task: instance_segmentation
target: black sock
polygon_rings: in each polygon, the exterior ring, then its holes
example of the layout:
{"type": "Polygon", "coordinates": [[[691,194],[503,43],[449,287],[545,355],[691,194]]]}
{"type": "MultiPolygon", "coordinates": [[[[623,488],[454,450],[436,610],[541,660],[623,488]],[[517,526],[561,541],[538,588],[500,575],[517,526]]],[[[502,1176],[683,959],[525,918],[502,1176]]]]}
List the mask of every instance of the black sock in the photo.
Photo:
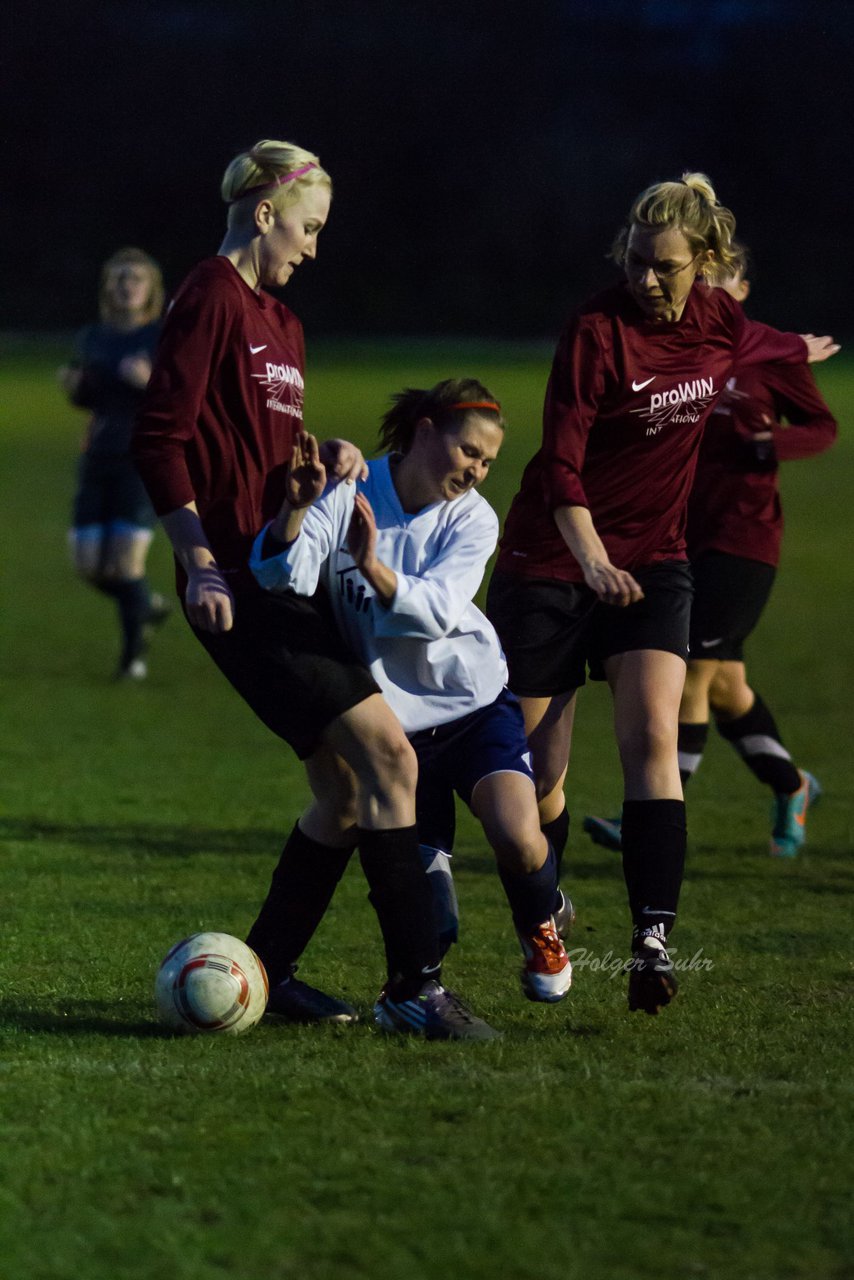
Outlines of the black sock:
{"type": "Polygon", "coordinates": [[[684,787],[700,766],[708,737],[709,727],[708,722],[684,723],[680,721],[678,728],[678,762],[681,781],[684,787]]]}
{"type": "Polygon", "coordinates": [[[123,639],[121,666],[125,667],[145,652],[144,627],[150,611],[150,591],[147,579],[143,577],[138,579],[115,580],[103,578],[97,579],[94,584],[102,593],[112,596],[117,602],[123,639]]]}
{"type": "Polygon", "coordinates": [[[686,846],[685,801],[668,800],[625,801],[623,807],[622,832],[623,867],[632,918],[636,934],[651,932],[666,938],[675,920],[684,869],[686,846]]]}
{"type": "Polygon", "coordinates": [[[361,829],[359,835],[360,860],[369,886],[369,898],[377,914],[385,946],[390,990],[396,999],[409,999],[417,993],[428,978],[440,978],[440,960],[432,893],[419,852],[417,826],[404,828],[379,830],[361,829]]]}
{"type": "Polygon", "coordinates": [[[561,871],[563,858],[568,840],[570,825],[570,814],[565,806],[557,817],[546,823],[541,823],[540,827],[554,853],[556,864],[556,873],[559,879],[561,871]]]}
{"type": "Polygon", "coordinates": [[[558,911],[562,907],[563,897],[559,885],[562,868],[563,856],[567,845],[570,826],[570,815],[568,810],[565,806],[559,815],[547,823],[541,824],[541,829],[554,853],[556,866],[555,874],[558,887],[555,896],[552,912],[558,911]]]}
{"type": "Polygon", "coordinates": [[[557,894],[557,867],[554,853],[550,845],[547,857],[542,867],[532,872],[514,872],[498,866],[499,875],[509,903],[515,927],[521,932],[530,932],[540,924],[549,919],[555,909],[557,894]]]}
{"type": "Polygon", "coordinates": [[[245,941],[263,960],[272,988],[288,976],[319,925],[353,851],[326,846],[310,838],[296,824],[285,846],[273,874],[268,895],[245,941]]]}
{"type": "Polygon", "coordinates": [[[791,794],[801,786],[802,779],[787,750],[783,745],[773,716],[759,695],[755,693],[755,700],[749,711],[737,719],[729,721],[715,721],[718,732],[733,745],[758,780],[779,793],[791,794]]]}

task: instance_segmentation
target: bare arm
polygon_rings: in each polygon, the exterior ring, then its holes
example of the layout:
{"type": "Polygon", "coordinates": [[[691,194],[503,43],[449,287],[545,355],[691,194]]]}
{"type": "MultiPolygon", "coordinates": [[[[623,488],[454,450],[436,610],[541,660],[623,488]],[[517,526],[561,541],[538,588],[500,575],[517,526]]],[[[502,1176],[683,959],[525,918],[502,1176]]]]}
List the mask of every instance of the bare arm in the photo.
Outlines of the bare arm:
{"type": "Polygon", "coordinates": [[[586,583],[603,603],[623,607],[643,598],[643,591],[631,574],[612,565],[604,546],[595,529],[589,509],[582,506],[563,506],[555,509],[554,518],[562,537],[582,569],[586,583]]]}
{"type": "Polygon", "coordinates": [[[178,560],[187,574],[188,582],[185,600],[188,617],[193,626],[212,633],[226,632],[232,628],[234,615],[234,598],[218,567],[198,514],[196,503],[192,502],[161,517],[162,523],[178,560]]]}

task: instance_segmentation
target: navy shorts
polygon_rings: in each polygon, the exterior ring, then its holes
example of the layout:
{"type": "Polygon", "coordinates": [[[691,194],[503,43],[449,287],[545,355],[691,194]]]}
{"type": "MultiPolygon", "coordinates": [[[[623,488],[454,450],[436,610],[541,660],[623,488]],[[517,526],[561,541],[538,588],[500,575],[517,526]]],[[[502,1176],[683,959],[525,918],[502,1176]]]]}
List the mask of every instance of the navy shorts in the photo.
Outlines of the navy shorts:
{"type": "Polygon", "coordinates": [[[585,684],[587,668],[593,680],[605,679],[604,663],[607,658],[633,650],[656,650],[672,652],[687,662],[692,582],[688,562],[669,561],[630,571],[644,590],[644,599],[623,608],[601,603],[587,584],[528,578],[495,570],[489,585],[486,612],[497,631],[508,662],[510,687],[517,696],[548,697],[569,692],[585,684]]]}
{"type": "Polygon", "coordinates": [[[776,574],[775,566],[718,551],[708,551],[699,556],[692,564],[694,591],[690,628],[690,653],[692,659],[713,659],[742,662],[744,642],[757,625],[770,595],[776,574]]]}
{"type": "Polygon", "coordinates": [[[417,820],[420,844],[449,853],[453,848],[455,829],[455,793],[469,805],[476,784],[488,775],[501,772],[517,772],[533,780],[529,750],[521,709],[515,697],[504,689],[492,704],[432,730],[423,730],[408,736],[418,758],[419,772],[416,799],[417,820]]]}
{"type": "Polygon", "coordinates": [[[328,603],[321,592],[309,599],[292,593],[276,594],[262,592],[237,597],[233,629],[217,634],[192,630],[231,684],[264,724],[291,746],[301,760],[310,757],[321,744],[323,733],[341,714],[380,691],[372,676],[350,651],[337,630],[328,603]]]}
{"type": "Polygon", "coordinates": [[[134,527],[150,530],[155,527],[156,517],[146,490],[130,458],[126,457],[102,457],[85,454],[81,458],[78,473],[78,486],[73,505],[72,524],[76,530],[91,525],[108,526],[113,525],[134,527]]]}

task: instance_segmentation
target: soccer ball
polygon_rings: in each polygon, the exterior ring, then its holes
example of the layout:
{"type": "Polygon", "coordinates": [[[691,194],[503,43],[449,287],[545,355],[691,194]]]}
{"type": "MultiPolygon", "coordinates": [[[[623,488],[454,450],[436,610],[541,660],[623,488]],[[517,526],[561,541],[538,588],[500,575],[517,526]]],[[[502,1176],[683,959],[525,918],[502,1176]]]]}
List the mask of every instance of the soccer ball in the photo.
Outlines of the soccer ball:
{"type": "Polygon", "coordinates": [[[155,999],[161,1021],[171,1030],[184,1033],[217,1033],[229,1035],[240,1034],[252,1028],[264,1013],[269,993],[269,985],[265,969],[258,956],[241,940],[225,933],[202,932],[183,939],[171,948],[160,966],[155,983],[155,999]]]}

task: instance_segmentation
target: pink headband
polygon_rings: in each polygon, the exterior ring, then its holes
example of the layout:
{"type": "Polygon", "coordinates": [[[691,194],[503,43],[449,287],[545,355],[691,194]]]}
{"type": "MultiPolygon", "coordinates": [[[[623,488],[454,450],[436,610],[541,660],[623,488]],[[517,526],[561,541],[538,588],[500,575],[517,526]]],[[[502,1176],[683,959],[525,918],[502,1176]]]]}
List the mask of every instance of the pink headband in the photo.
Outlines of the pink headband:
{"type": "Polygon", "coordinates": [[[270,187],[283,185],[302,176],[310,171],[319,167],[316,163],[310,162],[301,168],[288,172],[271,181],[263,183],[247,189],[237,197],[227,203],[231,205],[236,203],[252,193],[260,191],[270,187]]]}

